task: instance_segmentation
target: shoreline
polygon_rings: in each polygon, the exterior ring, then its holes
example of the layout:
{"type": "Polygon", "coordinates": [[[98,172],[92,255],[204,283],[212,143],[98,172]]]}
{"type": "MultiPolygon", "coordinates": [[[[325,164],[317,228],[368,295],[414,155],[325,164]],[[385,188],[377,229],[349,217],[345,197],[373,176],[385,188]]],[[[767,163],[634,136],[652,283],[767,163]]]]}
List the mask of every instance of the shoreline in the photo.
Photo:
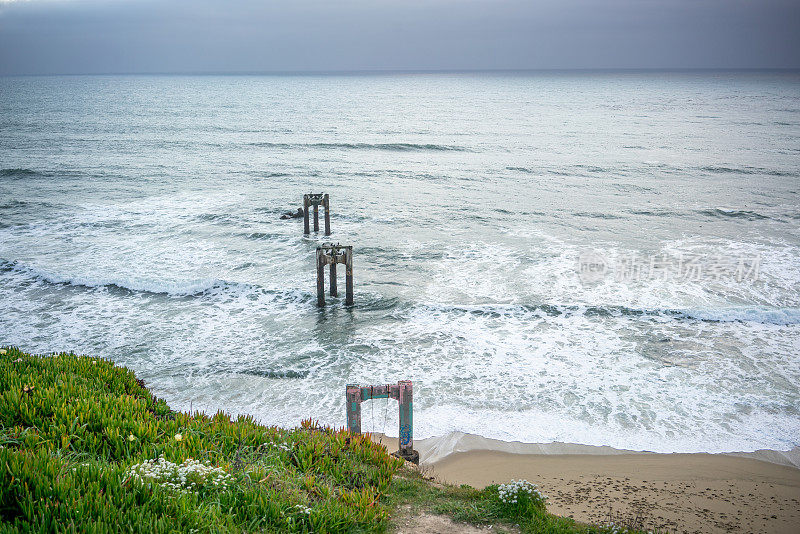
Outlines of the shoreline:
{"type": "Polygon", "coordinates": [[[446,435],[415,440],[415,447],[420,453],[421,463],[434,464],[446,458],[451,454],[475,451],[491,451],[518,454],[549,455],[594,455],[599,456],[622,455],[699,455],[743,457],[794,468],[800,470],[800,445],[788,451],[783,451],[772,449],[760,449],[753,451],[737,451],[714,453],[705,452],[667,453],[616,448],[609,446],[588,445],[568,442],[530,443],[515,441],[507,441],[459,432],[452,432],[446,435]]]}
{"type": "MultiPolygon", "coordinates": [[[[461,433],[415,441],[415,448],[420,452],[422,472],[438,481],[457,485],[466,484],[478,488],[515,479],[526,479],[538,485],[549,496],[548,511],[584,522],[622,522],[638,519],[645,530],[721,533],[738,532],[766,532],[791,533],[800,531],[800,446],[788,451],[763,450],[754,452],[710,453],[658,453],[565,443],[535,444],[495,440],[461,433]]],[[[374,434],[373,439],[384,444],[390,452],[396,449],[398,439],[374,434]]]]}

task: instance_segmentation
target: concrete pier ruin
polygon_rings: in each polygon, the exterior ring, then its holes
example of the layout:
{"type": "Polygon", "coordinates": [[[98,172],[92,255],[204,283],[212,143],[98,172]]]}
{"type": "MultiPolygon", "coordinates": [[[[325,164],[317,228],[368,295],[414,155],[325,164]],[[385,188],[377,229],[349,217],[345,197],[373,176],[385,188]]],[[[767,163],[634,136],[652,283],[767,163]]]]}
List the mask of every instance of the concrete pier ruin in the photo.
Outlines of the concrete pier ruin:
{"type": "Polygon", "coordinates": [[[393,384],[374,386],[361,386],[349,383],[346,387],[346,413],[348,430],[353,433],[361,433],[361,405],[362,401],[384,398],[391,398],[399,401],[399,450],[393,454],[412,463],[419,464],[419,452],[413,449],[413,390],[411,381],[406,380],[393,384]]]}
{"type": "Polygon", "coordinates": [[[313,215],[314,231],[319,232],[319,206],[322,205],[325,211],[324,215],[325,231],[325,235],[329,236],[331,232],[330,227],[330,216],[329,195],[325,193],[316,194],[313,193],[309,194],[305,194],[303,200],[304,226],[304,235],[310,234],[310,217],[309,208],[313,206],[313,215]]]}
{"type": "Polygon", "coordinates": [[[317,282],[317,304],[320,308],[325,306],[325,291],[324,272],[326,264],[330,266],[330,296],[338,297],[337,276],[337,264],[344,264],[345,268],[345,279],[346,283],[345,294],[345,305],[350,306],[354,304],[353,289],[353,247],[336,244],[324,244],[316,248],[317,282]]]}

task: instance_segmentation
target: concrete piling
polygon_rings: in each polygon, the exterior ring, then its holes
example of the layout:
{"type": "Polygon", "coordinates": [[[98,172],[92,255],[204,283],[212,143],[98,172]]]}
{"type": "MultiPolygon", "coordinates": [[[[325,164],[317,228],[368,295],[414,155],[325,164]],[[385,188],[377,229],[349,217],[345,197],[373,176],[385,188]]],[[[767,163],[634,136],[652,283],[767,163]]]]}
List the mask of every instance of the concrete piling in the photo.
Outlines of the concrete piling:
{"type": "Polygon", "coordinates": [[[419,462],[419,456],[417,452],[413,450],[413,390],[411,381],[399,381],[398,386],[399,416],[399,448],[398,453],[400,457],[418,464],[419,462]]]}
{"type": "Polygon", "coordinates": [[[329,195],[326,193],[323,198],[323,204],[325,211],[325,235],[328,236],[331,234],[330,225],[330,214],[329,199],[329,195]]]}
{"type": "Polygon", "coordinates": [[[346,288],[345,305],[353,305],[354,301],[353,289],[353,259],[352,246],[347,248],[345,260],[346,280],[346,288]]]}
{"type": "Polygon", "coordinates": [[[346,406],[347,427],[350,432],[356,434],[361,434],[361,390],[359,386],[354,384],[348,384],[346,387],[346,406]]]}
{"type": "Polygon", "coordinates": [[[320,247],[318,247],[317,250],[317,303],[318,307],[325,307],[324,274],[324,267],[326,263],[325,257],[320,247]]]}
{"type": "Polygon", "coordinates": [[[306,235],[310,234],[309,221],[309,195],[304,195],[303,203],[304,221],[304,234],[306,235]]]}
{"type": "Polygon", "coordinates": [[[330,263],[330,282],[329,280],[330,287],[330,296],[334,297],[338,296],[337,279],[337,274],[336,263],[330,263]]]}

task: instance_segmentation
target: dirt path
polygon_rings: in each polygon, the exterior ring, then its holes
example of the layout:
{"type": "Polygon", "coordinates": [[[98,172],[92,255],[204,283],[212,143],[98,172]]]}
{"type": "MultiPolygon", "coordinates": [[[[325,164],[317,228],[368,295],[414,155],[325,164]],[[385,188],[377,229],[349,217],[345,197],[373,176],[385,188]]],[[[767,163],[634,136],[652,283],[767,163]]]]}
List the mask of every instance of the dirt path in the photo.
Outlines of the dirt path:
{"type": "Polygon", "coordinates": [[[456,522],[444,515],[437,515],[426,512],[414,513],[410,506],[400,507],[395,523],[397,534],[477,534],[500,533],[518,534],[519,530],[504,526],[489,525],[480,527],[463,523],[456,522]]]}

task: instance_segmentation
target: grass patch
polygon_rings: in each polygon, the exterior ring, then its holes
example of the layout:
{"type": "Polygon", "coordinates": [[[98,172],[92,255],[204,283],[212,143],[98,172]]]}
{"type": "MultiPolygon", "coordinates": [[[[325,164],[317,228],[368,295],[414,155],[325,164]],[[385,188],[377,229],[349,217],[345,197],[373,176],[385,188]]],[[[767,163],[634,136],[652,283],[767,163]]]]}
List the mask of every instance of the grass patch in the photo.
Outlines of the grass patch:
{"type": "Polygon", "coordinates": [[[572,533],[595,534],[634,533],[637,531],[623,527],[586,525],[573,520],[548,513],[544,501],[536,496],[526,492],[517,492],[517,498],[512,500],[498,485],[492,485],[480,490],[464,485],[459,487],[432,483],[424,477],[423,473],[416,469],[404,468],[396,474],[386,498],[388,504],[396,509],[402,506],[410,507],[410,514],[416,515],[424,512],[447,515],[455,521],[478,525],[493,525],[496,531],[519,531],[525,533],[546,533],[551,534],[572,533]]]}

